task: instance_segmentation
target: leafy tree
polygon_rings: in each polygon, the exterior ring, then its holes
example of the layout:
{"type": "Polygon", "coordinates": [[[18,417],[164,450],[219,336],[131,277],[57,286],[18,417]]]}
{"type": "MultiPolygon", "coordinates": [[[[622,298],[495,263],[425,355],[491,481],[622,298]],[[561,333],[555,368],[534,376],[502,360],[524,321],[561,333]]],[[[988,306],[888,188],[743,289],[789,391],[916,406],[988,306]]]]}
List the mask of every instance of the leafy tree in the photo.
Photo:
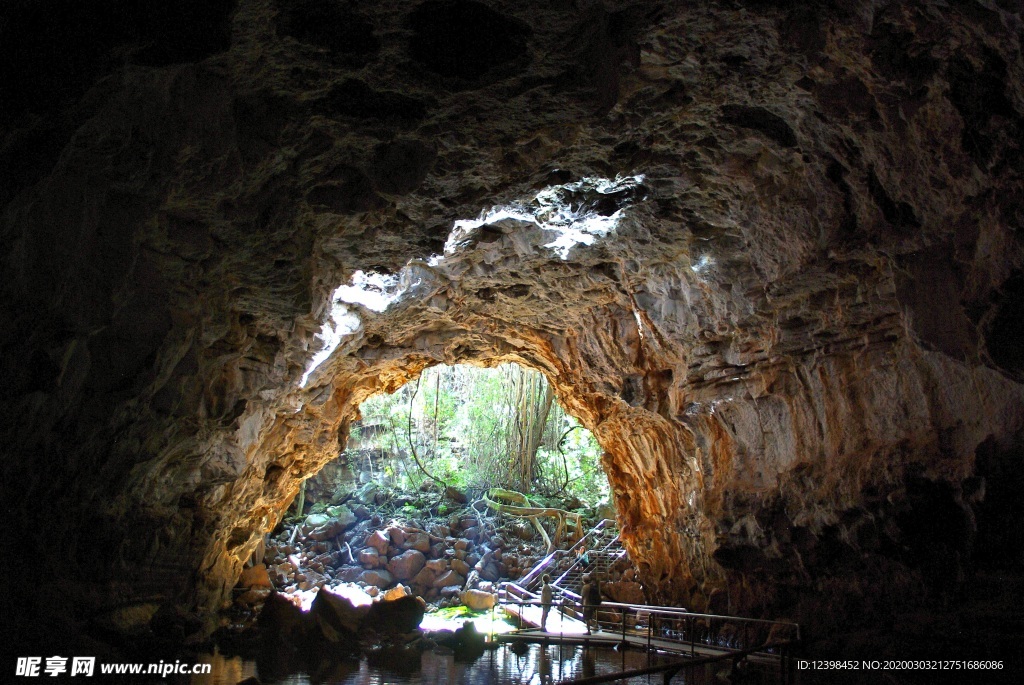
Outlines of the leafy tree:
{"type": "MultiPolygon", "coordinates": [[[[579,499],[584,505],[593,505],[608,497],[608,484],[600,466],[601,449],[593,435],[563,410],[545,376],[512,363],[489,369],[462,365],[433,367],[424,371],[420,378],[390,395],[371,396],[360,408],[362,419],[350,433],[350,448],[358,444],[358,452],[386,455],[384,466],[378,467],[374,477],[385,478],[402,487],[418,487],[428,476],[457,487],[502,487],[545,496],[562,496],[579,499]]],[[[361,463],[353,448],[345,454],[354,462],[361,463]]],[[[365,461],[373,469],[371,458],[365,461]]]]}

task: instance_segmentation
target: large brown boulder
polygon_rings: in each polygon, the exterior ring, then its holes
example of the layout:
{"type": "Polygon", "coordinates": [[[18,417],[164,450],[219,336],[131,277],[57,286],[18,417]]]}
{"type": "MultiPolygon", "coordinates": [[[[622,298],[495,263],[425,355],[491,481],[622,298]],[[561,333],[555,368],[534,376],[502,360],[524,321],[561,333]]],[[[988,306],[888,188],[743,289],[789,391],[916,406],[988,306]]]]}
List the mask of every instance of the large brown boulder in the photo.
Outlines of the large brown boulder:
{"type": "Polygon", "coordinates": [[[387,566],[388,571],[398,580],[407,580],[413,578],[425,565],[426,559],[423,553],[417,550],[411,549],[391,559],[387,566]]]}

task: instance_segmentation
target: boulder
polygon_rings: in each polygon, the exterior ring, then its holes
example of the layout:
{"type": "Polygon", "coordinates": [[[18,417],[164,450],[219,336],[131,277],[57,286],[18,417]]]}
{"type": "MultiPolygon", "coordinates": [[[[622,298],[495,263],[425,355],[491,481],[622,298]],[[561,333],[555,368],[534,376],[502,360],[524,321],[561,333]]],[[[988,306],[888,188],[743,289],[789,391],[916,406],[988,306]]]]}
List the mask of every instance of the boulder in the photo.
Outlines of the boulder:
{"type": "Polygon", "coordinates": [[[468,501],[468,497],[466,493],[452,486],[448,486],[445,491],[445,496],[450,500],[459,504],[466,504],[468,501]]]}
{"type": "Polygon", "coordinates": [[[386,555],[390,543],[389,538],[384,532],[378,530],[370,534],[366,539],[364,543],[365,547],[372,547],[377,550],[379,555],[386,555]]]}
{"type": "MultiPolygon", "coordinates": [[[[369,610],[368,602],[357,605],[350,597],[335,593],[327,588],[321,588],[313,600],[310,610],[310,617],[317,627],[324,639],[329,642],[341,645],[350,641],[354,643],[356,635],[369,610]]],[[[365,600],[370,601],[368,595],[365,600]]],[[[364,592],[359,596],[365,596],[364,592]]]]}
{"type": "Polygon", "coordinates": [[[497,596],[491,593],[478,590],[471,589],[465,591],[460,594],[460,601],[468,608],[475,611],[483,611],[491,609],[497,603],[497,596]]]}
{"type": "Polygon", "coordinates": [[[406,532],[401,527],[395,526],[390,526],[385,532],[393,544],[397,547],[401,547],[406,539],[406,532]]]}
{"type": "Polygon", "coordinates": [[[628,604],[645,604],[646,602],[642,587],[639,583],[626,581],[618,581],[614,582],[602,583],[601,588],[603,593],[612,600],[616,602],[628,604]]]}
{"type": "Polygon", "coordinates": [[[272,588],[264,587],[255,587],[246,591],[235,600],[238,604],[251,606],[265,601],[273,591],[272,588]]]}
{"type": "Polygon", "coordinates": [[[347,582],[355,582],[359,580],[364,570],[358,567],[344,567],[335,572],[335,579],[347,582]]]}
{"type": "Polygon", "coordinates": [[[415,576],[425,565],[426,559],[423,553],[414,549],[409,550],[392,558],[387,565],[388,570],[397,580],[408,580],[415,576]]]}
{"type": "Polygon", "coordinates": [[[327,523],[331,520],[331,517],[323,513],[311,514],[306,517],[302,525],[308,530],[314,529],[327,523]]]}
{"type": "Polygon", "coordinates": [[[358,519],[355,513],[350,510],[347,506],[340,505],[338,506],[331,506],[326,509],[327,514],[341,525],[344,531],[357,523],[358,519]]]}
{"type": "Polygon", "coordinates": [[[261,563],[248,568],[244,569],[238,581],[238,586],[246,588],[269,588],[273,586],[266,565],[261,563]]]}
{"type": "Polygon", "coordinates": [[[385,600],[376,602],[371,606],[364,622],[364,627],[379,634],[402,635],[418,628],[425,612],[425,604],[422,599],[414,596],[405,596],[394,600],[385,600]]]}
{"type": "Polygon", "coordinates": [[[262,630],[279,637],[286,637],[303,632],[309,621],[309,615],[283,594],[273,592],[267,599],[259,615],[258,624],[262,630]]]}
{"type": "Polygon", "coordinates": [[[392,588],[387,590],[383,596],[383,601],[392,601],[406,596],[410,594],[407,588],[403,584],[399,584],[392,588]]]}
{"type": "Polygon", "coordinates": [[[368,585],[372,585],[383,589],[388,587],[394,583],[394,578],[389,571],[381,569],[382,570],[366,570],[361,572],[358,577],[359,581],[368,585]]]}
{"type": "Polygon", "coordinates": [[[366,568],[371,569],[379,567],[380,563],[380,556],[377,550],[372,547],[367,547],[359,552],[358,557],[358,562],[366,568]]]}
{"type": "Polygon", "coordinates": [[[474,568],[479,574],[481,578],[491,581],[497,581],[500,577],[500,569],[499,565],[493,562],[485,564],[477,564],[474,568]]]}
{"type": "Polygon", "coordinates": [[[453,586],[462,587],[465,583],[465,577],[449,569],[437,577],[432,584],[434,588],[443,588],[453,586]]]}
{"type": "Polygon", "coordinates": [[[449,565],[447,560],[443,559],[433,559],[426,562],[425,567],[438,574],[442,573],[448,569],[449,565]]]}
{"type": "Polygon", "coordinates": [[[426,553],[431,551],[431,542],[429,536],[422,531],[407,533],[401,548],[408,550],[411,549],[426,553]]]}
{"type": "Polygon", "coordinates": [[[464,560],[457,559],[452,559],[450,563],[451,569],[463,576],[468,576],[471,570],[471,568],[464,560]]]}
{"type": "Polygon", "coordinates": [[[436,571],[428,567],[423,567],[410,581],[410,583],[415,586],[422,587],[431,587],[438,574],[436,571]]]}
{"type": "Polygon", "coordinates": [[[474,544],[469,540],[464,538],[456,540],[453,546],[457,550],[467,550],[474,544]]]}

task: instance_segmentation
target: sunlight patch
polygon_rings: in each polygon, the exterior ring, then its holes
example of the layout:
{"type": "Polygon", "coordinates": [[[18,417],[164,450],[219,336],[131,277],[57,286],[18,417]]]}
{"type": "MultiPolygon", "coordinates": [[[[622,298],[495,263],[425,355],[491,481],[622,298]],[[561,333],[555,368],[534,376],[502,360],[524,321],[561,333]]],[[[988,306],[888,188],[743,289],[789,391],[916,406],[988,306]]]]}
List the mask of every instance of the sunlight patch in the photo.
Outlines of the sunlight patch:
{"type": "Polygon", "coordinates": [[[353,312],[346,304],[338,301],[333,301],[329,321],[323,324],[321,331],[315,336],[324,342],[323,347],[312,358],[309,365],[300,382],[300,389],[305,387],[311,374],[325,361],[329,358],[345,338],[357,332],[361,327],[362,323],[357,313],[353,312]]]}
{"type": "Polygon", "coordinates": [[[403,289],[399,287],[399,277],[374,272],[366,273],[359,269],[353,274],[350,285],[339,286],[334,292],[333,301],[361,305],[375,312],[383,312],[401,296],[403,289]]]}
{"type": "Polygon", "coordinates": [[[444,252],[446,257],[472,244],[472,236],[480,227],[507,219],[536,225],[545,231],[555,233],[554,239],[542,246],[555,252],[563,260],[568,259],[571,249],[578,245],[593,245],[598,239],[614,231],[622,218],[624,209],[633,203],[642,190],[643,174],[612,179],[588,177],[576,182],[549,187],[539,192],[529,202],[496,207],[484,212],[476,220],[460,220],[455,222],[445,245],[444,252]]]}

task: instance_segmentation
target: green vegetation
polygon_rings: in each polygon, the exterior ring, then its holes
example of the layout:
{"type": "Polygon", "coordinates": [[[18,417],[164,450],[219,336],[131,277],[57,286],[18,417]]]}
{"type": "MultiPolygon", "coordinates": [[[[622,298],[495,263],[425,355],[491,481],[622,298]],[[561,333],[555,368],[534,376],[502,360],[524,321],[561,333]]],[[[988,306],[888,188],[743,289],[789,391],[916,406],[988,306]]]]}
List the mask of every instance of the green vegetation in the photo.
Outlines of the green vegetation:
{"type": "Polygon", "coordinates": [[[362,420],[351,430],[346,457],[354,466],[369,453],[384,456],[374,477],[400,488],[415,488],[428,478],[462,489],[502,487],[541,497],[577,498],[585,506],[594,506],[608,498],[608,484],[600,465],[601,449],[593,435],[563,410],[543,374],[511,363],[490,369],[467,366],[437,366],[426,370],[418,381],[408,384],[393,394],[373,396],[361,405],[362,420]]]}

